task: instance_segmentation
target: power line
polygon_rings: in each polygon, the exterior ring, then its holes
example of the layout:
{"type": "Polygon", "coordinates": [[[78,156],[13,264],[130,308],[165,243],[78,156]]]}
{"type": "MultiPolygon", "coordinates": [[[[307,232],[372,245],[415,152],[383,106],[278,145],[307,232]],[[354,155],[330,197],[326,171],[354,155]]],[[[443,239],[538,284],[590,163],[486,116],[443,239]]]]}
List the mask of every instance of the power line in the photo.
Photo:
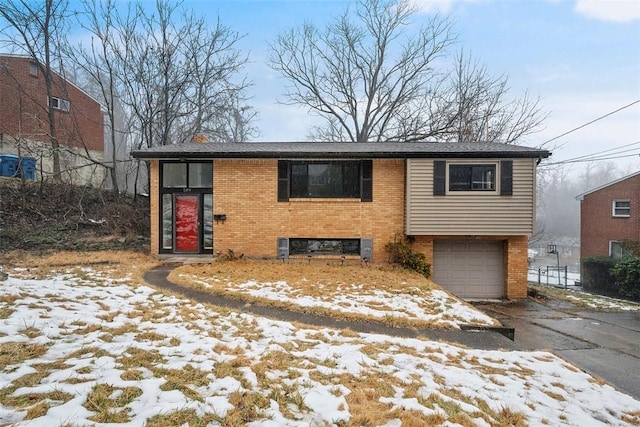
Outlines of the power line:
{"type": "Polygon", "coordinates": [[[587,162],[598,161],[611,160],[623,158],[636,157],[640,156],[640,151],[635,154],[624,155],[620,156],[604,157],[595,158],[591,159],[571,160],[563,161],[552,163],[542,163],[539,167],[555,166],[565,164],[576,163],[587,162]]]}
{"type": "Polygon", "coordinates": [[[609,160],[628,157],[632,157],[640,155],[640,148],[628,148],[636,145],[640,145],[640,141],[638,141],[633,143],[627,144],[617,147],[601,151],[556,162],[542,164],[545,166],[550,166],[571,163],[587,162],[592,161],[609,160]],[[633,154],[628,154],[622,155],[623,153],[634,152],[638,149],[638,152],[633,154]]]}
{"type": "MultiPolygon", "coordinates": [[[[624,148],[630,147],[636,145],[640,145],[640,141],[639,141],[624,145],[617,147],[616,147],[601,151],[590,154],[579,156],[572,158],[566,160],[574,160],[583,158],[587,157],[591,157],[598,156],[602,154],[611,152],[612,151],[618,151],[624,148]]],[[[626,150],[622,152],[630,151],[632,150],[626,150]]],[[[618,153],[613,153],[616,154],[620,154],[618,153]]]]}
{"type": "MultiPolygon", "coordinates": [[[[540,145],[541,148],[550,142],[551,142],[569,134],[581,129],[587,126],[605,118],[616,113],[632,106],[638,103],[640,103],[640,99],[632,102],[626,105],[606,114],[577,127],[566,132],[560,135],[550,139],[544,142],[540,145]]],[[[556,147],[556,149],[561,147],[567,143],[565,143],[556,147]]]]}

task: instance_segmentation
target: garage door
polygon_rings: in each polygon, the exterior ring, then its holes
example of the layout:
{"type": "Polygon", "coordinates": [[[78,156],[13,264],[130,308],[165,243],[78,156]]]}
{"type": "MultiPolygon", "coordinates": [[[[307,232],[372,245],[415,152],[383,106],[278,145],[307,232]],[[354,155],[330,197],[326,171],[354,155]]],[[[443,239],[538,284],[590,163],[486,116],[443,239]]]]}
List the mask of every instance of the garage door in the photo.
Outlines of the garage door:
{"type": "Polygon", "coordinates": [[[433,281],[458,296],[464,298],[502,298],[504,294],[504,260],[503,241],[465,240],[435,240],[434,245],[433,268],[433,281]]]}

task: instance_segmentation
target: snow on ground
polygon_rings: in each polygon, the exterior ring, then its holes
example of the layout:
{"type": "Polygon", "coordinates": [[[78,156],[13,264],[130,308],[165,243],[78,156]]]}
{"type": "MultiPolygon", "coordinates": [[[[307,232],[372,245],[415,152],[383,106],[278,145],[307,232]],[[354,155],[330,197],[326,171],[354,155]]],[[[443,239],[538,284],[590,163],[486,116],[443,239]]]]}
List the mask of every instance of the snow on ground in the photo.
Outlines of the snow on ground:
{"type": "Polygon", "coordinates": [[[572,302],[580,303],[594,309],[603,310],[628,311],[640,311],[640,304],[634,302],[589,293],[576,290],[570,290],[565,295],[565,299],[572,302]]]}
{"type": "MultiPolygon", "coordinates": [[[[393,317],[420,321],[440,327],[460,328],[460,324],[494,326],[498,323],[491,317],[442,290],[399,287],[403,291],[391,292],[377,289],[361,284],[342,285],[334,289],[324,289],[320,295],[300,295],[300,288],[289,285],[286,281],[268,282],[259,282],[252,279],[242,283],[229,285],[224,288],[229,293],[293,304],[301,307],[330,309],[337,312],[361,315],[379,319],[393,317]]],[[[211,281],[221,281],[217,278],[204,279],[193,275],[181,274],[180,276],[199,284],[206,288],[211,287],[211,281]]]]}
{"type": "Polygon", "coordinates": [[[64,426],[113,425],[140,426],[193,425],[192,416],[208,425],[311,426],[358,424],[396,426],[413,421],[413,425],[636,425],[640,422],[640,402],[609,387],[548,352],[488,351],[466,349],[440,342],[310,328],[203,305],[132,283],[130,279],[110,280],[108,271],[82,269],[44,279],[22,278],[14,270],[0,288],[0,424],[20,426],[64,426]]]}

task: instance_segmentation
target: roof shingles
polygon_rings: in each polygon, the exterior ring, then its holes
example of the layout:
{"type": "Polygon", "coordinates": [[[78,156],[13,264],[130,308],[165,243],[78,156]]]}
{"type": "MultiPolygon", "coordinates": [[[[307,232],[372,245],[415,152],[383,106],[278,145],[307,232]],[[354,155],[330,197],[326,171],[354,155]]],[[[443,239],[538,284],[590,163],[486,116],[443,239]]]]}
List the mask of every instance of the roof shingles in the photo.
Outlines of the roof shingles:
{"type": "Polygon", "coordinates": [[[253,158],[320,158],[324,159],[339,158],[447,158],[548,158],[551,153],[545,150],[522,146],[497,143],[442,143],[430,142],[408,143],[338,143],[316,142],[257,142],[255,143],[194,143],[167,145],[132,151],[133,157],[146,160],[157,159],[166,159],[253,158]]]}

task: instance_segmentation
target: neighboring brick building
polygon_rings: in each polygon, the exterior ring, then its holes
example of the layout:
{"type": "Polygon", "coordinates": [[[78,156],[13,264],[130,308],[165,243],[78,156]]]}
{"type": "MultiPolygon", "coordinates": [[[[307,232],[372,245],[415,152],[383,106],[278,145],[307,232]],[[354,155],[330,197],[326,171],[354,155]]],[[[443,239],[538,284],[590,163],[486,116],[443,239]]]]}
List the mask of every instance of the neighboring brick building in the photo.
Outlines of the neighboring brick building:
{"type": "Polygon", "coordinates": [[[86,156],[98,161],[103,161],[104,143],[104,120],[100,104],[94,99],[64,78],[53,72],[52,97],[48,100],[44,76],[40,67],[30,57],[9,55],[0,55],[0,154],[11,154],[35,157],[38,162],[38,178],[51,176],[52,170],[52,148],[49,136],[49,125],[48,108],[54,108],[57,139],[61,147],[59,152],[64,180],[78,184],[91,183],[100,186],[104,177],[104,169],[87,160],[86,156]]]}
{"type": "Polygon", "coordinates": [[[364,258],[375,261],[386,260],[384,246],[399,233],[409,236],[414,249],[425,254],[432,267],[434,281],[463,297],[525,298],[527,285],[527,240],[533,232],[535,205],[535,171],[538,160],[550,156],[548,151],[510,145],[482,143],[278,143],[199,144],[192,143],[157,147],[133,152],[133,156],[151,162],[151,252],[161,256],[172,254],[224,254],[229,250],[251,257],[281,258],[302,257],[364,258]]]}
{"type": "Polygon", "coordinates": [[[620,257],[624,254],[621,242],[627,240],[640,241],[640,171],[633,174],[604,185],[578,196],[581,203],[581,258],[596,257],[620,257]]]}

